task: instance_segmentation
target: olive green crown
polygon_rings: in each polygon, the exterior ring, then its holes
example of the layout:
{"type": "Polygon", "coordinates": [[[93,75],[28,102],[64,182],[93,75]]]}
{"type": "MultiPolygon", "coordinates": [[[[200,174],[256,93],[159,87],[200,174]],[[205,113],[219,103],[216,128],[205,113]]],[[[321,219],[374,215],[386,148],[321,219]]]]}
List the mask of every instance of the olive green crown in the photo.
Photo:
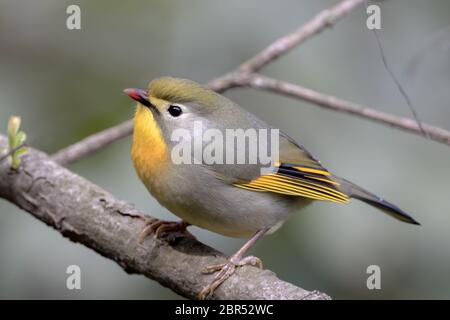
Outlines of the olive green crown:
{"type": "Polygon", "coordinates": [[[213,91],[191,80],[171,77],[163,77],[151,81],[149,85],[149,95],[167,101],[178,103],[195,102],[212,107],[220,104],[222,97],[213,91]]]}

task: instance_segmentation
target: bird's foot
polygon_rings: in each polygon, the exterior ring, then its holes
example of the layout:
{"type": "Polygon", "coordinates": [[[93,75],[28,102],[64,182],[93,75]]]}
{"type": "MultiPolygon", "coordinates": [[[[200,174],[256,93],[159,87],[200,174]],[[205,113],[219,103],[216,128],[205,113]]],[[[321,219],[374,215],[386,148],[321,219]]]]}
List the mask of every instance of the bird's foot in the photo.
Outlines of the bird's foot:
{"type": "Polygon", "coordinates": [[[205,299],[214,292],[217,287],[218,287],[235,272],[236,268],[246,265],[250,265],[262,269],[263,267],[262,261],[258,258],[254,256],[248,256],[243,258],[238,256],[233,256],[225,263],[213,265],[210,265],[203,268],[202,273],[208,274],[211,273],[218,272],[215,276],[212,282],[207,286],[198,294],[198,298],[201,300],[205,299]]]}
{"type": "Polygon", "coordinates": [[[186,229],[190,224],[184,221],[169,221],[161,220],[154,218],[142,217],[146,225],[139,235],[139,243],[142,243],[148,235],[153,234],[156,238],[160,238],[165,233],[177,232],[182,233],[191,237],[195,237],[186,229]]]}

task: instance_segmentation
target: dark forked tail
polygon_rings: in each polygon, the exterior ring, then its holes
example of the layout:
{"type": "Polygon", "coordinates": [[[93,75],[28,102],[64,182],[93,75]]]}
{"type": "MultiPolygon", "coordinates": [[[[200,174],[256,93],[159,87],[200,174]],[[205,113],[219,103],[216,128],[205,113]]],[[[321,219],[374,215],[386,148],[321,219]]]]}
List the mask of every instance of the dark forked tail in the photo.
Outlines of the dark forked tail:
{"type": "Polygon", "coordinates": [[[388,214],[397,219],[410,224],[420,225],[420,223],[418,222],[408,214],[393,204],[367,191],[351,182],[346,180],[340,177],[341,187],[346,194],[353,198],[355,198],[380,209],[384,212],[388,214]]]}

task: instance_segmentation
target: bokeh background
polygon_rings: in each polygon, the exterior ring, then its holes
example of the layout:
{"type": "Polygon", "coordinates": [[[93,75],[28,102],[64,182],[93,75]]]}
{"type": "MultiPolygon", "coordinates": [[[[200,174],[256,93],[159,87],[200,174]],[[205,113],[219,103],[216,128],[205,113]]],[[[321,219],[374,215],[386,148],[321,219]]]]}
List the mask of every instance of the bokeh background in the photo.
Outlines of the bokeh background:
{"type": "MultiPolygon", "coordinates": [[[[121,92],[125,87],[145,87],[150,80],[161,75],[179,76],[205,82],[232,69],[280,36],[292,30],[337,1],[314,0],[148,1],[112,1],[0,0],[0,130],[4,133],[9,115],[20,115],[31,145],[51,153],[90,134],[132,117],[134,103],[121,92]],[[66,6],[77,3],[81,8],[81,31],[66,30],[66,6]]],[[[247,89],[237,89],[226,94],[247,109],[285,131],[304,145],[329,169],[391,200],[409,212],[422,223],[421,227],[403,224],[357,201],[345,206],[317,202],[294,217],[279,231],[260,242],[252,252],[283,279],[306,288],[322,290],[337,299],[450,298],[450,155],[448,146],[378,124],[325,110],[296,100],[247,89]],[[366,268],[373,264],[381,266],[381,290],[368,290],[366,268]]],[[[0,298],[98,298],[151,299],[181,298],[169,290],[142,276],[126,274],[119,266],[84,247],[70,242],[58,233],[0,198],[0,298]],[[66,290],[66,267],[72,264],[80,265],[82,273],[82,290],[66,290]]],[[[365,28],[365,12],[361,8],[336,25],[269,66],[263,73],[398,115],[411,116],[404,100],[383,67],[374,34],[365,28]]],[[[450,129],[450,2],[446,0],[393,0],[380,3],[382,14],[381,38],[389,61],[405,87],[423,121],[450,129]]],[[[175,218],[150,197],[135,175],[129,155],[130,138],[126,138],[92,156],[70,165],[71,169],[121,198],[156,216],[167,219],[175,218]]],[[[233,253],[244,242],[193,228],[195,235],[202,241],[228,254],[233,253]]]]}

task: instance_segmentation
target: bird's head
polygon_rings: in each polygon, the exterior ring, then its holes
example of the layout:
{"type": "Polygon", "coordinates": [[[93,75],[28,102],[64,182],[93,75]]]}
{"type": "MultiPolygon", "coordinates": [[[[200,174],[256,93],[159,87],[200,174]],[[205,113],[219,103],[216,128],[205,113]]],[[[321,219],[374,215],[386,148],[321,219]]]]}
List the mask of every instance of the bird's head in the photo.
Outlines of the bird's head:
{"type": "Polygon", "coordinates": [[[129,89],[123,90],[127,95],[138,102],[134,120],[134,140],[139,147],[146,148],[159,145],[161,150],[163,148],[169,148],[177,143],[170,139],[175,129],[186,129],[192,137],[196,135],[193,124],[201,122],[203,129],[210,128],[219,128],[227,125],[226,118],[230,119],[231,123],[234,114],[231,110],[234,104],[225,97],[191,80],[168,77],[164,77],[153,80],[149,85],[147,90],[141,89],[129,89]],[[230,114],[224,117],[223,113],[224,110],[230,114]]]}
{"type": "Polygon", "coordinates": [[[139,103],[135,117],[148,121],[155,121],[161,129],[171,131],[172,129],[190,127],[195,120],[205,120],[213,112],[228,102],[228,99],[201,85],[191,80],[168,77],[164,77],[153,80],[148,86],[148,90],[138,89],[127,89],[123,91],[128,95],[139,103]]]}

